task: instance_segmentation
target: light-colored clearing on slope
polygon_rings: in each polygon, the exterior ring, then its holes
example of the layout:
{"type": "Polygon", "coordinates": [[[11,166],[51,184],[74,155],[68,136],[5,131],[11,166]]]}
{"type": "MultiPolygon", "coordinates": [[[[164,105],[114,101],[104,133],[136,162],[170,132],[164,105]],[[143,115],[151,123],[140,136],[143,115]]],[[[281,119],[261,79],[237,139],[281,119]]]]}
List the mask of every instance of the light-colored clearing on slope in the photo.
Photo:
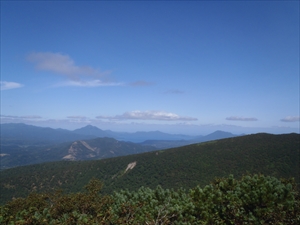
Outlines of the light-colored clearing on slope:
{"type": "Polygon", "coordinates": [[[90,150],[94,151],[96,150],[89,145],[89,144],[84,141],[80,141],[84,146],[90,150]]]}
{"type": "Polygon", "coordinates": [[[136,162],[129,163],[125,171],[125,173],[130,169],[132,169],[136,166],[137,162],[135,161],[136,162]]]}

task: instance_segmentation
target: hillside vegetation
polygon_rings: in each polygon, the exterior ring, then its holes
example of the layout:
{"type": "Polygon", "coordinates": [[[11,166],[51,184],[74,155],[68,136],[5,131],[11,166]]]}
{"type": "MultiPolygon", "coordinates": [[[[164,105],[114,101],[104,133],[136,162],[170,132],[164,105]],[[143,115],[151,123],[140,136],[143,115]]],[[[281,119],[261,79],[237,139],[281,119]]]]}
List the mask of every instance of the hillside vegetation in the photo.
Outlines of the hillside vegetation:
{"type": "Polygon", "coordinates": [[[192,225],[205,224],[285,224],[295,225],[300,223],[300,199],[293,180],[286,180],[262,175],[244,176],[238,180],[231,176],[215,180],[210,184],[202,188],[198,186],[188,190],[182,188],[178,190],[170,189],[164,189],[158,186],[154,189],[142,187],[135,191],[122,190],[109,196],[100,194],[102,183],[96,179],[92,179],[81,193],[71,194],[64,194],[60,192],[51,193],[31,194],[26,199],[18,198],[0,207],[0,224],[37,224],[101,224],[105,225],[140,224],[155,225],[188,224],[192,225]]]}
{"type": "Polygon", "coordinates": [[[280,135],[262,134],[257,134],[225,139],[180,147],[172,149],[157,151],[134,155],[93,161],[63,162],[48,163],[14,168],[1,171],[0,182],[0,191],[2,204],[14,197],[24,197],[33,191],[41,192],[62,188],[66,193],[80,191],[86,183],[94,177],[104,182],[103,193],[111,194],[114,191],[125,189],[132,191],[137,190],[142,186],[152,188],[156,188],[158,184],[163,188],[173,189],[184,188],[192,188],[198,185],[202,186],[209,184],[215,177],[225,177],[231,174],[238,178],[245,174],[261,173],[267,175],[279,178],[289,178],[294,177],[297,183],[299,183],[299,158],[300,134],[284,134],[280,135]]]}

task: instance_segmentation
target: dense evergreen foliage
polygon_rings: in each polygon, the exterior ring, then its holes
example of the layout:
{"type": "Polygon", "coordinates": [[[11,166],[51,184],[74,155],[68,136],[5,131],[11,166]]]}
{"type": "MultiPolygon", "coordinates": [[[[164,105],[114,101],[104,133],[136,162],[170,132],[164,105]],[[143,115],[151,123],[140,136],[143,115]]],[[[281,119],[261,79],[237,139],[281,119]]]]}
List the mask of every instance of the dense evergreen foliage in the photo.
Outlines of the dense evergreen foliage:
{"type": "Polygon", "coordinates": [[[227,178],[221,178],[214,180],[211,184],[204,187],[197,186],[188,190],[182,189],[163,189],[160,185],[153,189],[142,187],[135,191],[122,190],[109,195],[103,195],[99,193],[103,184],[97,179],[92,179],[85,188],[85,192],[69,194],[64,194],[60,191],[49,193],[34,193],[25,198],[19,198],[9,202],[0,208],[0,224],[7,224],[117,224],[210,224],[300,224],[300,199],[293,180],[280,180],[272,176],[256,175],[247,175],[237,180],[231,175],[227,178]]]}
{"type": "Polygon", "coordinates": [[[165,189],[192,188],[198,185],[206,185],[212,180],[217,177],[225,177],[231,174],[238,178],[247,173],[259,173],[280,178],[289,178],[294,177],[297,184],[299,184],[299,157],[300,135],[296,134],[275,135],[267,134],[256,134],[191,145],[162,151],[158,151],[122,157],[91,161],[45,163],[41,164],[21,167],[5,170],[0,172],[0,199],[2,204],[12,199],[12,197],[25,197],[33,191],[40,192],[46,192],[56,189],[63,189],[66,193],[77,192],[81,190],[86,183],[94,177],[104,182],[103,193],[110,194],[114,191],[125,189],[132,191],[137,190],[142,186],[154,189],[158,185],[165,189]],[[127,166],[136,161],[136,166],[132,169],[126,170],[127,166]]]}

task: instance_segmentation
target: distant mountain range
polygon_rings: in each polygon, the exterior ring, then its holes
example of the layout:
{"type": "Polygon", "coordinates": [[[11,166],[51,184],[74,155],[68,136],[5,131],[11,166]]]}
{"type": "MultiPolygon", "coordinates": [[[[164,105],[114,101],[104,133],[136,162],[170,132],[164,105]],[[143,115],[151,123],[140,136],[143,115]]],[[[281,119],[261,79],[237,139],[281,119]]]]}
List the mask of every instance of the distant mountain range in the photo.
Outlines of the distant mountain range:
{"type": "Polygon", "coordinates": [[[149,132],[137,132],[133,133],[119,132],[115,132],[108,130],[104,131],[94,126],[89,125],[79,129],[72,131],[61,129],[56,129],[39,127],[23,124],[13,124],[1,124],[1,150],[0,154],[1,164],[0,169],[12,168],[13,167],[40,163],[52,161],[68,160],[72,161],[98,159],[107,158],[125,155],[141,153],[156,150],[182,146],[201,142],[225,138],[236,137],[232,133],[217,131],[206,136],[191,136],[178,134],[169,134],[157,131],[149,132]],[[129,141],[143,141],[137,144],[129,141]]]}
{"type": "Polygon", "coordinates": [[[95,138],[95,136],[78,134],[74,132],[68,130],[62,129],[56,129],[41,127],[34,126],[21,123],[9,123],[5,124],[0,124],[1,130],[1,144],[9,144],[32,145],[38,145],[47,144],[60,143],[78,140],[83,139],[88,139],[95,138]]]}
{"type": "Polygon", "coordinates": [[[198,142],[218,139],[232,137],[237,136],[227,132],[221,131],[217,131],[213,133],[206,136],[195,136],[179,134],[170,134],[157,131],[143,132],[141,131],[133,133],[123,132],[114,132],[110,130],[103,130],[91,125],[86,126],[72,131],[63,129],[57,129],[40,127],[18,123],[8,123],[6,124],[0,124],[1,130],[1,142],[16,144],[27,144],[27,142],[31,144],[42,144],[59,143],[87,139],[91,139],[99,137],[108,137],[116,139],[120,141],[129,141],[139,143],[143,142],[147,140],[162,140],[167,141],[190,140],[198,142]]]}
{"type": "Polygon", "coordinates": [[[115,132],[108,130],[102,130],[97,127],[90,125],[77,129],[73,131],[62,129],[57,129],[40,127],[18,123],[8,123],[6,124],[0,124],[1,128],[1,141],[13,143],[19,142],[21,144],[26,144],[26,142],[34,144],[40,144],[59,143],[78,140],[83,139],[92,139],[98,137],[109,137],[114,138],[121,141],[142,142],[146,140],[187,140],[196,138],[196,136],[192,136],[179,134],[171,134],[160,132],[161,131],[141,132],[130,133],[124,132],[115,132]]]}
{"type": "Polygon", "coordinates": [[[84,135],[87,135],[99,137],[109,137],[114,138],[118,140],[136,142],[142,142],[146,140],[187,140],[195,138],[195,136],[184,135],[180,134],[170,134],[157,131],[144,132],[140,131],[134,133],[120,132],[115,132],[108,130],[102,130],[96,127],[91,125],[87,125],[87,126],[74,130],[73,133],[84,135]]]}
{"type": "Polygon", "coordinates": [[[155,147],[159,149],[163,149],[177,147],[188,145],[196,143],[204,142],[213,140],[217,140],[225,138],[237,137],[235,136],[238,136],[231,133],[222,131],[216,131],[206,136],[198,136],[193,138],[193,139],[186,140],[180,139],[182,140],[147,140],[141,143],[141,144],[145,145],[149,145],[155,147]]]}

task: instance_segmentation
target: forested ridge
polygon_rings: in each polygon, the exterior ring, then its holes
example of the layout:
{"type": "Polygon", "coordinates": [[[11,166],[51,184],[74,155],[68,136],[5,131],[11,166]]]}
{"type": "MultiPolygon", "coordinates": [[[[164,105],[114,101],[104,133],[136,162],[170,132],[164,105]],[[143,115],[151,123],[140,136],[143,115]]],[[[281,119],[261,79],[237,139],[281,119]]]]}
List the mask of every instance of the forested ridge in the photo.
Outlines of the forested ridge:
{"type": "Polygon", "coordinates": [[[41,164],[14,168],[1,171],[1,189],[0,224],[7,224],[154,224],[299,224],[300,220],[299,183],[299,158],[300,134],[273,135],[269,134],[256,134],[190,145],[171,149],[121,157],[91,161],[45,163],[41,164]]]}
{"type": "Polygon", "coordinates": [[[51,191],[57,189],[61,189],[68,193],[81,191],[84,185],[94,178],[101,180],[104,184],[102,192],[106,194],[110,194],[114,191],[125,189],[132,191],[136,190],[142,186],[152,188],[156,188],[158,184],[163,188],[175,189],[182,188],[192,188],[198,185],[202,186],[208,184],[217,177],[225,177],[231,174],[238,178],[245,174],[249,174],[259,173],[272,176],[279,178],[295,178],[295,182],[299,184],[299,158],[300,134],[284,134],[280,135],[262,134],[250,135],[225,139],[180,147],[171,149],[121,157],[91,161],[67,162],[63,161],[59,162],[40,164],[9,169],[0,172],[0,188],[1,204],[18,197],[25,197],[33,191],[38,192],[51,191]],[[135,163],[134,168],[126,170],[130,163],[135,163]]]}

